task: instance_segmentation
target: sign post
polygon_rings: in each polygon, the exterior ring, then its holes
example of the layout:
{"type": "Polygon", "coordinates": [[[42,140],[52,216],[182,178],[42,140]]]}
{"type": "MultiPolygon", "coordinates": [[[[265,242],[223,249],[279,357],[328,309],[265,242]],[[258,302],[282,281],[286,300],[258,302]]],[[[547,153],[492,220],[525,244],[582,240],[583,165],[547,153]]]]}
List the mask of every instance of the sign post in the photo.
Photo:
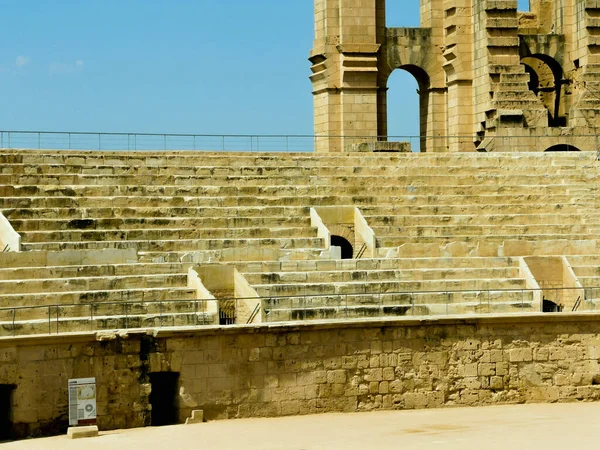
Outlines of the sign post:
{"type": "Polygon", "coordinates": [[[68,436],[72,438],[98,436],[98,429],[96,425],[96,378],[80,378],[78,379],[69,379],[68,384],[69,410],[69,425],[68,436]]]}

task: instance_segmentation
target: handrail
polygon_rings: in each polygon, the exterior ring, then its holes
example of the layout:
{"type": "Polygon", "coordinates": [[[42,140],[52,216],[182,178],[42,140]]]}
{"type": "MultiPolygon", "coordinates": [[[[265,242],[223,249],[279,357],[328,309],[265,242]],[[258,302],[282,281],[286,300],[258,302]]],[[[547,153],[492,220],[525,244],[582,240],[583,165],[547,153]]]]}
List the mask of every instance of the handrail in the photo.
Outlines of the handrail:
{"type": "MultiPolygon", "coordinates": [[[[472,134],[438,135],[355,135],[333,134],[297,134],[293,133],[285,134],[236,133],[228,134],[194,133],[160,133],[138,132],[110,132],[88,131],[61,131],[39,130],[0,130],[0,133],[7,134],[30,134],[35,135],[39,134],[60,135],[83,135],[148,136],[160,137],[164,136],[173,137],[238,137],[295,137],[328,138],[352,138],[369,139],[402,138],[428,138],[432,139],[453,138],[480,138],[476,133],[472,134]]],[[[534,138],[538,139],[541,137],[557,138],[564,137],[596,137],[597,135],[593,130],[588,134],[583,133],[560,136],[533,136],[529,134],[505,136],[489,136],[497,138],[534,138]]]]}
{"type": "Polygon", "coordinates": [[[247,324],[251,324],[253,322],[261,308],[261,304],[259,302],[255,307],[247,322],[247,324]]]}
{"type": "MultiPolygon", "coordinates": [[[[11,318],[7,321],[0,321],[1,328],[12,330],[12,336],[16,336],[17,324],[40,324],[47,321],[41,318],[17,320],[17,311],[42,309],[47,311],[47,320],[48,334],[60,334],[60,323],[72,320],[90,320],[90,331],[105,329],[96,327],[94,320],[112,318],[125,319],[125,329],[131,328],[131,320],[135,317],[159,317],[159,328],[164,327],[164,319],[170,315],[164,312],[165,305],[186,303],[193,304],[194,326],[207,325],[208,302],[235,301],[237,310],[237,302],[246,299],[231,297],[224,299],[194,299],[143,301],[118,301],[91,303],[81,303],[4,307],[0,308],[0,313],[9,312],[11,318]],[[89,315],[61,316],[61,309],[74,308],[85,308],[89,308],[89,315]],[[98,307],[109,307],[117,304],[122,308],[121,313],[95,314],[98,307]],[[159,311],[151,313],[134,313],[133,306],[148,307],[159,305],[159,311]],[[198,315],[202,315],[202,324],[198,322],[198,315]]],[[[600,287],[575,287],[535,289],[527,288],[483,289],[419,291],[375,292],[365,292],[321,294],[305,294],[274,297],[261,297],[262,301],[255,307],[248,323],[252,321],[262,308],[267,309],[263,301],[270,301],[274,302],[286,299],[302,299],[298,307],[286,308],[282,310],[297,309],[299,313],[304,312],[303,318],[307,317],[306,311],[310,310],[307,300],[330,297],[339,297],[339,305],[318,306],[326,308],[340,308],[346,312],[340,319],[347,317],[348,311],[355,307],[348,304],[348,299],[354,296],[372,295],[378,297],[372,305],[368,304],[355,305],[358,309],[370,306],[378,309],[381,317],[386,311],[386,307],[395,310],[404,308],[405,312],[410,311],[415,315],[415,308],[421,305],[415,302],[415,296],[420,295],[442,294],[446,295],[446,315],[452,294],[461,293],[474,293],[483,294],[478,303],[484,307],[486,303],[485,297],[487,292],[488,313],[491,304],[490,293],[515,292],[522,294],[521,302],[524,306],[525,292],[545,291],[551,292],[600,289],[600,287]],[[410,295],[410,300],[409,304],[395,305],[384,305],[382,297],[388,295],[410,295]]],[[[270,313],[278,309],[270,309],[267,316],[268,322],[282,322],[295,319],[271,320],[270,313]]],[[[581,295],[578,299],[577,308],[581,303],[581,295]]],[[[255,296],[247,299],[257,300],[255,296]]],[[[192,313],[191,309],[184,314],[192,313]]]]}
{"type": "Polygon", "coordinates": [[[359,250],[357,254],[355,259],[361,259],[365,252],[367,248],[367,244],[365,243],[363,243],[363,244],[359,250]]]}
{"type": "MultiPolygon", "coordinates": [[[[181,133],[98,132],[90,131],[52,131],[30,130],[0,130],[0,148],[12,149],[16,148],[47,149],[106,150],[202,150],[225,151],[282,151],[313,152],[316,144],[326,140],[343,140],[347,143],[354,143],[380,141],[408,141],[418,145],[422,142],[437,141],[470,140],[474,142],[481,140],[476,134],[450,135],[446,136],[436,135],[357,136],[334,134],[201,134],[181,133]]],[[[537,141],[542,138],[549,139],[549,144],[580,145],[582,137],[594,140],[586,143],[586,149],[597,152],[598,146],[596,134],[578,134],[565,136],[489,136],[503,142],[517,140],[522,143],[528,140],[537,141]]]]}

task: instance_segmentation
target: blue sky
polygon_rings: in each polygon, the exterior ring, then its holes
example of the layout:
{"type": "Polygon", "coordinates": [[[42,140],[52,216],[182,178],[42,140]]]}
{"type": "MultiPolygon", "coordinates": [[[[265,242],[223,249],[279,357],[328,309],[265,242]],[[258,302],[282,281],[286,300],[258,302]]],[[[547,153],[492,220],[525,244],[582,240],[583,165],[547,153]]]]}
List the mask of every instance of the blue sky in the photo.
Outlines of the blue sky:
{"type": "MultiPolygon", "coordinates": [[[[313,134],[313,118],[309,63],[307,59],[313,37],[313,2],[309,0],[34,0],[2,0],[2,25],[0,29],[0,89],[2,104],[0,111],[0,130],[21,130],[131,132],[221,134],[313,134]]],[[[390,92],[390,134],[418,135],[418,109],[415,80],[408,74],[394,75],[390,92]]],[[[388,0],[388,25],[393,26],[418,26],[418,0],[388,0]]]]}

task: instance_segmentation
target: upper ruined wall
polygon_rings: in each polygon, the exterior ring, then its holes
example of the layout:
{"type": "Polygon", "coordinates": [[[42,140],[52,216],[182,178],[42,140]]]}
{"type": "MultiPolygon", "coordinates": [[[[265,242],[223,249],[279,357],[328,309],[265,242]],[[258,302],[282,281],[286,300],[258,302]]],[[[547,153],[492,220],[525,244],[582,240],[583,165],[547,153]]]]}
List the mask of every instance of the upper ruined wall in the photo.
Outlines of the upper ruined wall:
{"type": "MultiPolygon", "coordinates": [[[[435,137],[435,144],[421,143],[429,151],[489,151],[501,147],[487,145],[494,136],[542,136],[568,134],[593,135],[600,123],[600,2],[593,0],[532,0],[530,12],[518,12],[517,0],[421,0],[421,28],[386,28],[384,0],[316,0],[316,25],[315,44],[311,54],[313,90],[315,97],[315,134],[385,139],[387,135],[387,81],[393,70],[402,69],[412,73],[419,83],[421,136],[435,137]],[[455,145],[442,137],[467,136],[455,145]]],[[[340,137],[334,144],[323,141],[322,151],[343,151],[345,144],[340,137]]],[[[528,144],[517,151],[541,150],[528,144]]]]}

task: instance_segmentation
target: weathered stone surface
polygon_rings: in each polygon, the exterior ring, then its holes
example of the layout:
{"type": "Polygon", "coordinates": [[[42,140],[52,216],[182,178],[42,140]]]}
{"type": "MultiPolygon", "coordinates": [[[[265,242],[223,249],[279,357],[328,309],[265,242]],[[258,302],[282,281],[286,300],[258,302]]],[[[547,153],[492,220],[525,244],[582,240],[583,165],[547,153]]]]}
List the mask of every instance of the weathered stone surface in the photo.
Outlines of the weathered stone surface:
{"type": "Polygon", "coordinates": [[[141,331],[133,331],[115,341],[105,341],[101,335],[87,334],[0,340],[0,353],[11,353],[10,361],[0,362],[0,384],[15,384],[12,414],[15,430],[27,434],[66,429],[67,378],[96,376],[98,392],[98,425],[101,430],[149,425],[151,412],[150,393],[161,386],[149,386],[150,361],[157,360],[161,371],[168,370],[179,359],[179,422],[200,422],[197,410],[202,409],[204,420],[385,409],[406,409],[528,402],[593,401],[599,399],[600,316],[596,314],[537,315],[526,316],[497,316],[454,319],[355,321],[298,325],[258,326],[243,328],[160,330],[150,335],[141,331]],[[138,360],[138,364],[123,368],[119,358],[138,360]]]}

